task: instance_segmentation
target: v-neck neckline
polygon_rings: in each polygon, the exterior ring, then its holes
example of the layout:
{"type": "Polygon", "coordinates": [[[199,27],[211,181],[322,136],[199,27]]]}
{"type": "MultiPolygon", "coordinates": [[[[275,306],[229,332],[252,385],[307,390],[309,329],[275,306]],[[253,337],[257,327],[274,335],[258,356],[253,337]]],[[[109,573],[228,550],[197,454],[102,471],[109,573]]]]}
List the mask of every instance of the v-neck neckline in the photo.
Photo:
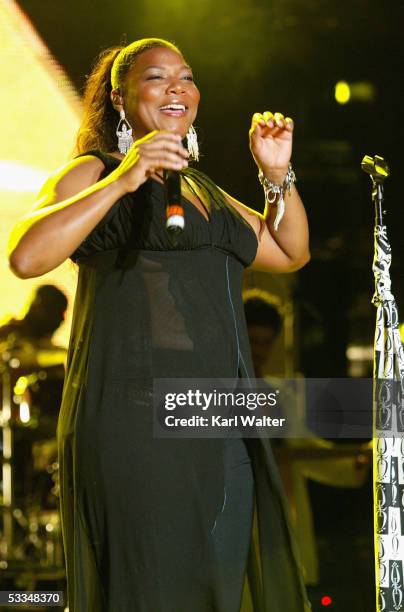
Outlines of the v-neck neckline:
{"type": "MultiPolygon", "coordinates": [[[[213,206],[209,212],[206,207],[202,204],[206,213],[208,217],[207,219],[204,214],[197,208],[195,204],[183,195],[181,193],[181,198],[193,208],[196,212],[203,220],[207,225],[210,225],[212,220],[212,213],[214,208],[213,206]]],[[[151,177],[147,179],[158,185],[164,189],[164,183],[161,182],[151,177]]],[[[115,160],[120,163],[122,160],[111,154],[106,153],[107,156],[115,160]]]]}

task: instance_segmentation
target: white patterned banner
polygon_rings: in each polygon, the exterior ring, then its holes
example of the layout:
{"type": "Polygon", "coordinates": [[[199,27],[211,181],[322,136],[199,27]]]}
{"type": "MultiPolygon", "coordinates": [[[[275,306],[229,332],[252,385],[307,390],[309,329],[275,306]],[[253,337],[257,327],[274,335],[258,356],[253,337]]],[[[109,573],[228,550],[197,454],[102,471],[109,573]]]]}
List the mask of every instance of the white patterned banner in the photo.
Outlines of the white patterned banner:
{"type": "Polygon", "coordinates": [[[374,409],[373,413],[375,538],[376,582],[377,612],[391,612],[404,611],[404,578],[403,574],[404,556],[404,367],[404,355],[399,330],[398,310],[391,289],[391,283],[389,271],[391,262],[391,252],[385,225],[375,225],[375,253],[373,265],[375,280],[375,292],[372,302],[377,308],[375,341],[374,380],[374,409]]]}

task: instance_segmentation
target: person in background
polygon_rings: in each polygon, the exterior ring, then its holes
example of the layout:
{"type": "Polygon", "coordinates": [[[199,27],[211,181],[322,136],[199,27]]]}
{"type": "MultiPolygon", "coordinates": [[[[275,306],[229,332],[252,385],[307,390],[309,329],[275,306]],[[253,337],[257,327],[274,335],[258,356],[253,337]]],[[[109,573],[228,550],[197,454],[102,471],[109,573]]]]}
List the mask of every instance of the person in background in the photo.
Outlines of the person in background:
{"type": "MultiPolygon", "coordinates": [[[[293,459],[292,449],[333,450],[337,444],[318,437],[313,437],[313,433],[307,428],[297,402],[290,389],[281,389],[281,412],[292,431],[288,431],[288,437],[271,440],[275,447],[287,448],[291,449],[291,459],[279,465],[291,510],[292,518],[302,558],[306,585],[311,586],[317,585],[320,580],[318,556],[313,517],[307,483],[308,478],[325,485],[337,487],[361,487],[365,482],[370,470],[370,461],[358,446],[358,456],[338,458],[324,454],[323,458],[315,458],[293,459]],[[293,430],[296,430],[296,437],[290,437],[293,430]]],[[[270,387],[274,387],[274,381],[266,375],[265,368],[276,340],[282,328],[282,316],[276,304],[276,298],[266,291],[254,288],[243,292],[243,298],[248,332],[256,377],[265,379],[270,387]]],[[[277,378],[276,387],[281,382],[277,378]]]]}
{"type": "Polygon", "coordinates": [[[52,337],[64,321],[66,311],[68,304],[67,296],[59,289],[55,286],[50,284],[45,284],[36,288],[27,312],[25,316],[21,319],[13,318],[0,327],[0,342],[6,342],[12,347],[18,345],[23,341],[27,341],[36,347],[41,348],[52,348],[56,345],[52,342],[52,337]]]}
{"type": "Polygon", "coordinates": [[[255,372],[257,378],[264,378],[266,365],[274,344],[282,329],[283,321],[278,305],[278,300],[266,291],[258,289],[250,289],[243,292],[244,308],[247,322],[248,332],[255,372]]]}

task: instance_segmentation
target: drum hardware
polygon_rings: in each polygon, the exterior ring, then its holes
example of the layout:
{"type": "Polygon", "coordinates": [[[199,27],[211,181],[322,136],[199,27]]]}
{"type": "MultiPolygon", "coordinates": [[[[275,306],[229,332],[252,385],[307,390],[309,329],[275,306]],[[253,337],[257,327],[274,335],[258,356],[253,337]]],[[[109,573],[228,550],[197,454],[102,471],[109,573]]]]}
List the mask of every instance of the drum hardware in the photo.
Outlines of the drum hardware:
{"type": "Polygon", "coordinates": [[[32,353],[26,360],[26,353],[17,355],[15,350],[4,349],[4,342],[0,360],[0,389],[1,393],[0,412],[0,468],[3,491],[0,501],[0,569],[18,575],[24,567],[31,567],[34,572],[44,570],[64,572],[63,548],[59,512],[59,490],[56,433],[57,418],[63,385],[64,365],[55,359],[49,367],[38,366],[32,353]]]}

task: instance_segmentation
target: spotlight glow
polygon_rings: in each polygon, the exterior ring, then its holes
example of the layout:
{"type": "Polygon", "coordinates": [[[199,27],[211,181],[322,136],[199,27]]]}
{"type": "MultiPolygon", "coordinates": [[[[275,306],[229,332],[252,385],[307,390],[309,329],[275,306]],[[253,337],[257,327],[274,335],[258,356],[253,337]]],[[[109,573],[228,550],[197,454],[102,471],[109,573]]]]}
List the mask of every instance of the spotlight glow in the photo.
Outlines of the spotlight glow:
{"type": "Polygon", "coordinates": [[[348,103],[351,97],[351,92],[350,87],[348,83],[344,81],[339,81],[335,86],[335,99],[338,103],[342,105],[348,103]]]}
{"type": "Polygon", "coordinates": [[[25,401],[24,401],[20,403],[19,410],[19,416],[22,423],[28,423],[30,419],[30,409],[29,404],[25,401]]]}
{"type": "Polygon", "coordinates": [[[6,161],[0,160],[0,190],[5,191],[11,191],[29,193],[37,193],[48,176],[48,172],[43,170],[35,169],[34,167],[25,165],[18,162],[6,161]]]}
{"type": "MultiPolygon", "coordinates": [[[[17,220],[32,209],[36,196],[48,175],[70,158],[79,124],[81,109],[80,98],[61,67],[55,60],[15,0],[0,0],[0,48],[2,60],[0,64],[0,81],[7,85],[7,95],[3,95],[0,102],[0,128],[2,136],[0,143],[0,197],[2,204],[2,223],[0,229],[0,274],[1,280],[0,287],[2,298],[0,316],[2,323],[9,317],[22,317],[26,303],[37,286],[46,283],[53,283],[67,293],[71,307],[78,274],[69,261],[44,276],[22,281],[13,275],[9,269],[6,254],[8,241],[12,228],[17,220]]],[[[67,319],[55,336],[55,341],[62,346],[67,346],[69,332],[71,308],[69,308],[67,319]]]]}

